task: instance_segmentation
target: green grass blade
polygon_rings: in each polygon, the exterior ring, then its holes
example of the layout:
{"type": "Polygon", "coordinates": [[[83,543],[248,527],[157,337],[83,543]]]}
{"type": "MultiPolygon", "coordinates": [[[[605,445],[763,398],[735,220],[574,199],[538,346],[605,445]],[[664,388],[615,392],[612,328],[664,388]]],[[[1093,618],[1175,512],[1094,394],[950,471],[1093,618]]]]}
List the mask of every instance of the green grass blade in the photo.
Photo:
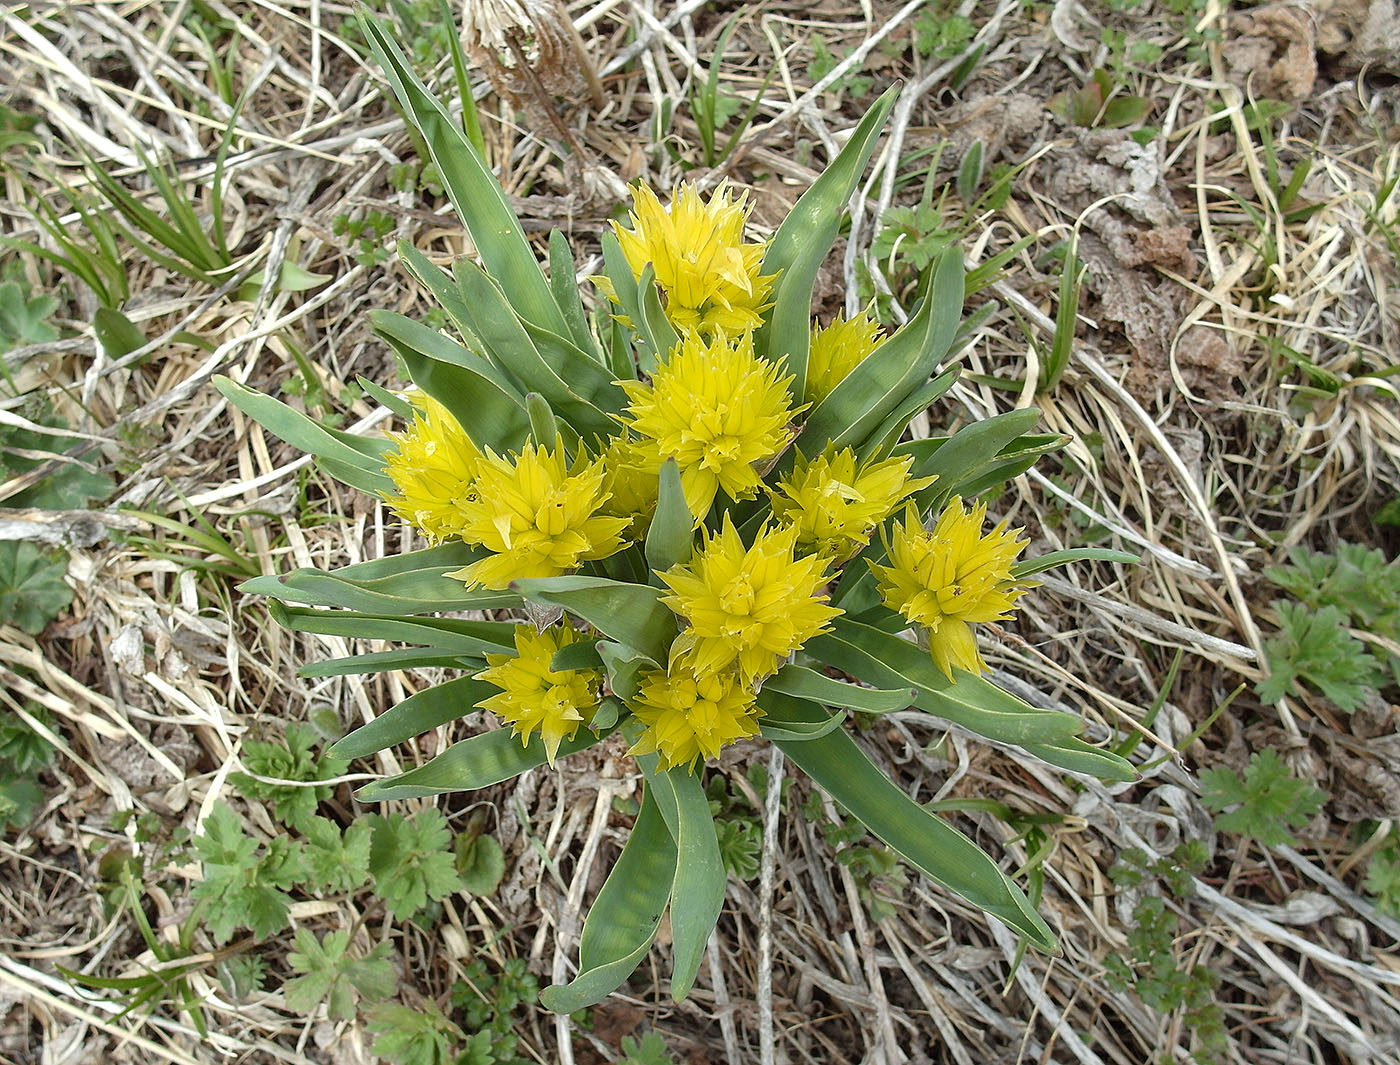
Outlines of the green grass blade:
{"type": "Polygon", "coordinates": [[[568,326],[568,336],[576,346],[595,361],[604,364],[603,356],[597,340],[588,326],[576,277],[573,253],[564,234],[556,229],[549,233],[549,282],[556,302],[568,326]]]}
{"type": "Polygon", "coordinates": [[[438,726],[475,712],[479,702],[499,693],[499,689],[493,685],[467,677],[461,677],[415,693],[401,701],[366,724],[356,729],[332,745],[326,752],[334,757],[347,760],[362,757],[391,747],[427,732],[438,726]]]}
{"type": "MultiPolygon", "coordinates": [[[[869,830],[937,884],[942,885],[997,918],[1042,949],[1056,951],[1054,935],[1023,894],[973,841],[913,801],[873,764],[845,731],[837,730],[819,738],[800,741],[774,740],[784,753],[869,830]]],[[[781,721],[824,721],[826,716],[817,707],[774,693],[768,714],[781,721]]]]}

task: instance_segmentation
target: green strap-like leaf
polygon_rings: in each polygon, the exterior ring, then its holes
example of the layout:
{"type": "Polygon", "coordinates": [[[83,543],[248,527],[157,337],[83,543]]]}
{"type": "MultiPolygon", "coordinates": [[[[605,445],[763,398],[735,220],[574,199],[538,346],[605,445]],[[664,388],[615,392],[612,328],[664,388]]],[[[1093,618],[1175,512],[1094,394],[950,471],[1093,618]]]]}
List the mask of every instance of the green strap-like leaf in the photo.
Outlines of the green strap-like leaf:
{"type": "Polygon", "coordinates": [[[564,234],[555,228],[549,234],[549,283],[556,302],[568,325],[568,335],[576,346],[602,365],[606,365],[596,337],[588,326],[577,280],[572,250],[564,234]]]}
{"type": "MultiPolygon", "coordinates": [[[[366,785],[356,792],[356,797],[364,801],[384,801],[474,790],[502,782],[547,763],[546,750],[539,736],[534,734],[525,745],[507,727],[480,734],[455,744],[419,768],[366,785]]],[[[558,758],[595,746],[607,733],[597,734],[581,726],[573,739],[563,741],[558,748],[558,758]]]]}
{"type": "Polygon", "coordinates": [[[645,553],[648,565],[654,573],[662,572],[681,562],[689,562],[692,553],[695,521],[686,503],[677,462],[674,458],[667,458],[660,468],[658,500],[645,541],[645,553]]]}
{"type": "MultiPolygon", "coordinates": [[[[774,740],[786,755],[870,831],[931,879],[996,917],[1043,950],[1056,951],[1054,936],[1023,894],[972,840],[917,804],[880,771],[845,731],[837,730],[819,738],[800,741],[774,740]]],[[[813,704],[772,693],[769,715],[780,721],[821,722],[829,716],[813,704]]]]}
{"type": "Polygon", "coordinates": [[[986,737],[1013,744],[1057,742],[1075,735],[1083,727],[1079,718],[1057,711],[1038,709],[975,674],[957,670],[952,682],[935,666],[927,652],[896,635],[842,617],[834,620],[832,632],[809,639],[803,650],[872,685],[891,687],[909,685],[916,690],[915,706],[958,724],[986,737]]]}
{"type": "Polygon", "coordinates": [[[398,617],[341,610],[326,610],[289,606],[277,603],[272,611],[278,623],[293,630],[349,637],[398,641],[418,644],[441,651],[476,656],[483,654],[514,650],[514,623],[435,618],[398,617]]]}
{"type": "Polygon", "coordinates": [[[424,138],[448,194],[488,273],[511,294],[513,306],[529,321],[561,334],[567,331],[567,325],[553,297],[518,220],[498,182],[441,103],[428,92],[389,33],[372,15],[361,19],[366,37],[406,115],[424,138]]]}
{"type": "Polygon", "coordinates": [[[298,676],[314,678],[363,674],[418,668],[483,668],[484,662],[475,657],[429,651],[417,647],[396,649],[306,663],[297,668],[298,676]]]}
{"type": "Polygon", "coordinates": [[[1014,577],[1021,579],[1063,565],[1082,560],[1092,560],[1114,562],[1122,564],[1138,564],[1139,557],[1130,553],[1106,548],[1084,547],[1048,553],[1013,565],[1011,569],[1014,577]]]}
{"type": "Polygon", "coordinates": [[[851,134],[844,147],[795,204],[775,234],[763,258],[762,273],[777,274],[774,309],[756,340],[756,349],[772,361],[785,360],[786,371],[794,377],[791,387],[795,401],[800,402],[805,389],[807,358],[810,344],[811,308],[815,278],[837,235],[840,220],[874,149],[877,138],[900,89],[894,85],[878,98],[851,134]]]}
{"type": "Polygon", "coordinates": [[[644,785],[641,809],[622,852],[589,911],[580,940],[580,972],[570,984],[547,987],[540,995],[542,1005],[556,1013],[567,1014],[596,1004],[619,987],[641,962],[653,942],[677,874],[677,849],[649,787],[644,785]]]}
{"type": "Polygon", "coordinates": [[[439,545],[402,553],[391,553],[379,558],[326,571],[332,575],[346,580],[366,582],[418,570],[444,570],[466,566],[480,557],[478,548],[460,541],[453,541],[439,545]]]}
{"type": "Polygon", "coordinates": [[[341,431],[327,428],[276,399],[237,383],[226,377],[215,376],[214,385],[224,397],[245,414],[283,440],[312,455],[335,459],[360,472],[365,483],[374,485],[374,493],[385,497],[393,492],[393,483],[383,472],[383,455],[389,446],[388,441],[363,439],[341,431]]]}
{"type": "Polygon", "coordinates": [[[1093,746],[1077,738],[1072,738],[1049,744],[1023,744],[1026,751],[1048,763],[1073,772],[1081,773],[1105,780],[1124,781],[1136,780],[1138,774],[1133,765],[1115,752],[1093,746]]]}
{"type": "Polygon", "coordinates": [[[727,878],[720,853],[714,821],[699,776],[683,766],[657,773],[655,758],[638,759],[657,799],[657,803],[676,844],[678,856],[670,905],[673,951],[672,999],[681,1002],[693,986],[708,940],[715,927],[723,902],[727,878]]]}
{"type": "Polygon", "coordinates": [[[333,744],[327,753],[346,760],[365,756],[394,746],[443,724],[474,712],[479,702],[499,693],[500,689],[490,684],[467,677],[460,677],[415,693],[333,744]]]}
{"type": "Polygon", "coordinates": [[[499,453],[520,448],[530,429],[522,394],[484,358],[435,331],[400,314],[373,310],[370,315],[373,330],[400,355],[415,385],[442,403],[479,447],[490,447],[499,453]]]}
{"type": "Polygon", "coordinates": [[[763,683],[764,690],[773,690],[795,698],[806,699],[826,706],[861,712],[879,714],[903,710],[913,705],[918,693],[914,686],[889,689],[867,688],[837,680],[803,666],[788,664],[763,683]]]}
{"type": "Polygon", "coordinates": [[[914,454],[914,462],[910,471],[910,477],[937,476],[939,481],[926,491],[930,505],[936,501],[939,505],[957,490],[957,485],[996,459],[1002,451],[1033,428],[1042,414],[1037,407],[1010,411],[974,422],[941,441],[921,440],[898,445],[894,449],[894,455],[914,454]]]}
{"type": "Polygon", "coordinates": [[[615,695],[624,700],[632,700],[639,690],[641,673],[662,668],[655,660],[630,647],[611,641],[604,640],[597,643],[597,651],[602,660],[610,689],[615,695]]]}
{"type": "Polygon", "coordinates": [[[942,361],[955,334],[963,305],[963,272],[960,248],[954,247],[943,253],[935,266],[929,293],[906,325],[883,342],[825,397],[811,412],[799,438],[799,445],[816,455],[829,439],[835,447],[858,447],[880,430],[884,420],[914,392],[922,388],[942,361]]]}
{"type": "Polygon", "coordinates": [[[438,304],[445,312],[467,347],[475,352],[484,354],[484,347],[472,328],[471,315],[461,291],[448,274],[434,264],[411,243],[401,239],[397,246],[401,262],[420,285],[427,289],[438,304]]]}
{"type": "Polygon", "coordinates": [[[552,578],[518,580],[511,583],[511,590],[533,602],[562,607],[621,644],[634,648],[658,662],[666,661],[668,649],[676,633],[675,617],[659,600],[662,592],[652,587],[587,576],[565,576],[552,578]]]}
{"type": "Polygon", "coordinates": [[[866,438],[858,452],[858,459],[862,463],[888,453],[898,441],[913,417],[929,408],[932,404],[949,390],[959,377],[960,368],[955,367],[912,391],[866,438]]]}
{"type": "Polygon", "coordinates": [[[281,601],[317,606],[343,608],[372,614],[402,616],[464,610],[503,609],[518,605],[519,597],[506,592],[483,590],[469,591],[461,581],[446,577],[446,569],[434,568],[403,573],[368,581],[349,581],[339,574],[310,569],[300,569],[287,574],[262,576],[243,582],[238,588],[248,594],[262,594],[281,601]]]}

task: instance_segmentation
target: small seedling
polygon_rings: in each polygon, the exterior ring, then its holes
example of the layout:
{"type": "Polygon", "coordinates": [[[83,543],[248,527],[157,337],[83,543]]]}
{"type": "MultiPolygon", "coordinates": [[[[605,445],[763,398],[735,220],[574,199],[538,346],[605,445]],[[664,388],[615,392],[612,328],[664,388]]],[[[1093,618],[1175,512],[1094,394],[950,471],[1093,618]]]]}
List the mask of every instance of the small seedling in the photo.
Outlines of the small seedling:
{"type": "Polygon", "coordinates": [[[1321,808],[1328,796],[1325,792],[1293,777],[1276,751],[1270,749],[1253,753],[1243,778],[1225,767],[1201,771],[1202,802],[1217,814],[1215,828],[1255,839],[1265,847],[1297,844],[1291,829],[1305,825],[1321,808]]]}

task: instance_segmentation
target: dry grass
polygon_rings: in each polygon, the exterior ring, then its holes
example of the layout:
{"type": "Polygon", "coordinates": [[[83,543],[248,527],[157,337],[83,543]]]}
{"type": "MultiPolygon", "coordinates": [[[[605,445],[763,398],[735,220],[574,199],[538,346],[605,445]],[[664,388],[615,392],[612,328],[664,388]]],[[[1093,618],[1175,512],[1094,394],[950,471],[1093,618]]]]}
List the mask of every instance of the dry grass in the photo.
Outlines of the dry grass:
{"type": "MultiPolygon", "coordinates": [[[[931,188],[952,180],[969,143],[984,141],[987,164],[1025,164],[1005,205],[967,221],[969,263],[1033,236],[990,293],[999,303],[960,357],[967,374],[924,429],[1039,404],[1044,428],[1074,437],[1068,451],[1015,482],[995,504],[1048,552],[1100,526],[1144,558],[1136,569],[1082,565],[1049,580],[989,651],[999,680],[1035,701],[1081,709],[1096,736],[1141,734],[1142,779],[1111,789],[1014,757],[919,713],[892,714],[863,738],[921,800],[991,797],[1024,814],[1050,814],[1042,910],[1062,939],[1062,957],[1025,956],[1004,930],[916,877],[891,916],[877,921],[825,836],[796,810],[807,783],[751,798],[767,810],[762,876],[733,883],[706,970],[689,1002],[671,1005],[653,960],[581,1030],[538,1012],[521,1015],[521,1054],[538,1061],[615,1061],[621,1034],[654,1027],[682,1060],[828,1062],[1189,1061],[1193,1035],[1183,1013],[1160,1014],[1106,982],[1104,959],[1127,949],[1136,894],[1107,876],[1127,847],[1167,856],[1181,840],[1204,840],[1211,858],[1188,896],[1174,899],[1176,965],[1215,972],[1231,1062],[1388,1061],[1400,1053],[1400,929],[1358,890],[1367,853],[1361,827],[1400,816],[1394,707],[1377,705],[1349,719],[1321,700],[1262,706],[1246,688],[1209,732],[1180,750],[1239,684],[1261,678],[1262,637],[1275,627],[1261,570],[1288,547],[1376,537],[1366,517],[1400,492],[1395,299],[1399,97],[1379,78],[1333,62],[1273,128],[1284,171],[1313,159],[1292,214],[1279,208],[1265,145],[1245,109],[1273,70],[1239,67],[1241,31],[1213,0],[1188,19],[1150,6],[1124,17],[1074,4],[965,3],[984,55],[958,93],[946,86],[960,60],[916,57],[909,35],[926,2],[760,6],[740,11],[722,71],[729,92],[764,95],[753,128],[717,170],[696,169],[699,139],[688,106],[724,24],[707,5],[604,0],[569,10],[601,77],[603,106],[479,97],[488,152],[529,231],[564,228],[587,261],[628,180],[732,179],[754,187],[758,222],[771,228],[853,124],[864,99],[832,91],[846,73],[907,82],[843,243],[819,285],[822,312],[856,308],[872,283],[901,318],[912,279],[865,254],[887,211],[917,201],[931,144],[949,140],[931,188]],[[1263,849],[1213,832],[1193,772],[1271,746],[1334,798],[1294,848],[1263,849]],[[1152,103],[1162,135],[1143,150],[1121,132],[1065,127],[1042,106],[1104,61],[1103,23],[1168,50],[1124,81],[1152,103]],[[1037,395],[1034,374],[1053,337],[1057,270],[1046,253],[1075,232],[1088,270],[1075,355],[1059,388],[1037,395]],[[1140,726],[1179,651],[1185,659],[1151,728],[1140,726]],[[813,37],[846,62],[813,83],[813,37]],[[1189,62],[1186,24],[1223,33],[1189,62]],[[652,124],[666,99],[675,107],[668,130],[652,124]]],[[[197,5],[235,26],[215,52],[247,102],[234,114],[188,21],[193,6],[91,2],[0,11],[0,104],[40,118],[41,149],[7,148],[1,233],[39,241],[32,204],[83,182],[80,149],[133,189],[146,188],[135,149],[169,156],[206,211],[219,136],[234,123],[224,215],[236,260],[224,284],[197,283],[130,253],[128,314],[150,343],[114,358],[93,338],[91,293],[42,261],[25,260],[32,289],[58,294],[66,339],[7,353],[14,394],[44,392],[68,422],[70,455],[117,478],[100,535],[75,539],[73,515],[28,515],[33,528],[70,541],[74,608],[38,637],[0,628],[2,701],[57,748],[38,817],[0,843],[0,1062],[363,1062],[371,1059],[363,1027],[290,1012],[279,990],[232,997],[209,956],[192,979],[214,1029],[206,1040],[170,1005],[133,1014],[76,989],[55,967],[131,976],[154,962],[129,918],[98,892],[100,857],[124,846],[148,862],[147,914],[173,937],[198,865],[162,869],[161,842],[193,828],[230,789],[242,743],[328,706],[350,727],[433,680],[419,673],[299,681],[296,665],[351,653],[349,640],[287,632],[176,536],[116,510],[124,506],[216,526],[252,573],[360,562],[405,547],[405,533],[375,502],[339,486],[221,402],[207,383],[214,372],[275,392],[287,385],[362,428],[381,419],[347,384],[395,381],[391,357],[368,332],[369,309],[427,310],[396,263],[362,264],[336,216],[384,210],[401,236],[442,262],[469,251],[442,198],[390,184],[415,151],[374,72],[346,43],[346,6],[316,0],[197,5]],[[304,293],[269,285],[286,263],[330,277],[304,293]]],[[[369,914],[369,938],[395,943],[406,1002],[441,997],[471,957],[525,957],[542,981],[568,976],[580,912],[617,850],[636,777],[618,749],[604,748],[486,795],[509,871],[494,898],[451,897],[428,930],[369,914]]],[[[969,807],[956,821],[1013,869],[1029,857],[1006,823],[969,807]]],[[[442,735],[354,767],[332,803],[349,815],[351,783],[431,756],[442,735]]],[[[299,902],[294,918],[321,931],[357,920],[355,898],[299,902]]],[[[769,753],[740,748],[721,767],[743,789],[742,765],[769,753]]],[[[287,938],[261,947],[280,984],[287,938]]],[[[444,806],[460,824],[476,795],[444,806]]]]}

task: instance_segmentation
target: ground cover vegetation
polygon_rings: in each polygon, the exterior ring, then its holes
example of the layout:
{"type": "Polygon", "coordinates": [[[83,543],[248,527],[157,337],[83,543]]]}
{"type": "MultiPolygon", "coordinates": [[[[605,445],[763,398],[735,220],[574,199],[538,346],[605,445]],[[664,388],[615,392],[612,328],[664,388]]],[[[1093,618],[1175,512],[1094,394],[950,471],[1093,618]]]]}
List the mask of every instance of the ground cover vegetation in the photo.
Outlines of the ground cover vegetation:
{"type": "MultiPolygon", "coordinates": [[[[327,621],[262,594],[269,574],[375,565],[441,540],[441,519],[384,470],[303,457],[212,388],[215,374],[279,399],[327,430],[413,447],[407,366],[369,312],[401,313],[429,335],[453,326],[421,276],[472,252],[424,136],[406,123],[350,5],[13,5],[0,15],[0,730],[0,1061],[362,1062],[997,1061],[1392,1061],[1400,1028],[1400,738],[1392,702],[1400,682],[1395,287],[1400,49],[1365,3],[1276,6],[1144,0],[1101,3],[576,4],[527,28],[469,19],[458,51],[433,0],[376,5],[406,57],[488,162],[551,277],[608,275],[604,244],[664,211],[680,182],[747,195],[741,240],[763,244],[895,81],[904,83],[814,286],[814,361],[849,329],[896,334],[932,290],[951,251],[966,266],[957,380],[905,438],[935,441],[1001,415],[1044,452],[1014,480],[965,492],[986,527],[1021,528],[1028,559],[1086,546],[1127,551],[1141,564],[1086,560],[1017,588],[1013,613],[942,649],[1028,703],[1082,720],[1085,738],[1134,765],[1134,779],[1103,783],[915,709],[851,715],[846,732],[913,800],[973,838],[1026,893],[1062,951],[1049,956],[905,863],[789,760],[741,727],[712,750],[660,726],[675,693],[657,687],[654,749],[671,764],[706,756],[699,803],[714,820],[725,894],[687,997],[668,983],[686,933],[659,921],[655,946],[619,992],[570,1015],[541,1008],[540,990],[573,979],[584,918],[651,801],[622,736],[480,791],[369,802],[356,794],[506,720],[542,743],[570,743],[512,704],[511,646],[486,659],[507,698],[465,717],[461,644],[416,649],[411,618],[327,621]],[[344,755],[336,740],[408,699],[440,724],[406,744],[344,755]]],[[[802,512],[806,483],[839,475],[841,456],[809,456],[771,500],[774,515],[802,512]]],[[[677,486],[688,502],[746,492],[749,458],[677,486]]],[[[663,440],[666,417],[640,383],[627,391],[634,436],[663,440]]],[[[768,665],[699,640],[690,652],[750,680],[768,665]]],[[[734,324],[733,296],[693,306],[699,335],[734,324]]],[[[632,532],[624,509],[588,529],[591,549],[632,532]]],[[[588,293],[580,325],[608,338],[611,304],[588,293]]],[[[832,556],[857,545],[791,519],[832,556]]],[[[668,586],[679,602],[700,595],[698,569],[668,586]]],[[[892,559],[919,546],[896,515],[892,559]]]]}

